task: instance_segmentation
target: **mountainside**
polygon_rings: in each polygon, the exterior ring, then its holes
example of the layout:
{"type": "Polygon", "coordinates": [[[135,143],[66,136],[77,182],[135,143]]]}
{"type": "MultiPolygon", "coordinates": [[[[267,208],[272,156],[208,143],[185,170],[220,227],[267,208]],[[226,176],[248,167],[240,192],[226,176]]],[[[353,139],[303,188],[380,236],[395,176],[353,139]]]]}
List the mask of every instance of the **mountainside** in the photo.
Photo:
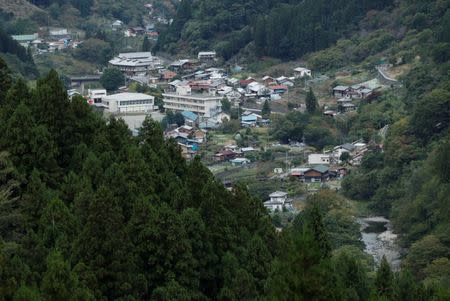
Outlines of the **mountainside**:
{"type": "Polygon", "coordinates": [[[41,8],[40,10],[36,5],[33,5],[31,1],[23,0],[9,0],[7,1],[0,1],[0,10],[2,10],[7,13],[10,13],[19,18],[28,17],[33,14],[38,12],[42,12],[41,8]]]}
{"type": "Polygon", "coordinates": [[[33,58],[31,54],[27,49],[23,47],[17,42],[11,38],[11,36],[6,33],[0,28],[0,55],[3,59],[7,61],[9,66],[16,72],[21,74],[27,77],[34,77],[38,75],[38,72],[34,63],[33,58]]]}
{"type": "Polygon", "coordinates": [[[179,4],[177,14],[173,23],[162,36],[156,48],[158,50],[168,50],[172,52],[177,52],[177,46],[187,44],[191,51],[213,48],[218,51],[225,59],[229,59],[252,41],[257,55],[265,55],[287,59],[297,58],[305,53],[325,48],[333,43],[339,38],[355,29],[362,18],[371,10],[381,10],[391,6],[394,2],[390,0],[364,1],[315,1],[311,0],[301,1],[246,1],[184,0],[179,4]]]}

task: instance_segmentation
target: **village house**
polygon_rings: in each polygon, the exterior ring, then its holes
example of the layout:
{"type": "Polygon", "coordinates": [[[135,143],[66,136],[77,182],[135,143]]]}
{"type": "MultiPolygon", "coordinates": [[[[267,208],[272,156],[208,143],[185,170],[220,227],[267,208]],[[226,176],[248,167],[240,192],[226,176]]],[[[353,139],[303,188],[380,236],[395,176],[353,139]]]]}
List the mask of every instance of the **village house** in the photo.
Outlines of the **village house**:
{"type": "Polygon", "coordinates": [[[261,96],[266,95],[269,91],[266,86],[257,82],[252,82],[248,84],[246,88],[246,92],[250,94],[256,94],[257,96],[261,96]]]}
{"type": "Polygon", "coordinates": [[[340,158],[343,153],[349,153],[350,157],[350,159],[349,163],[353,165],[358,165],[360,164],[364,154],[366,153],[368,149],[367,144],[359,140],[352,143],[347,143],[337,146],[333,149],[332,155],[335,161],[341,163],[340,158]]]}
{"type": "Polygon", "coordinates": [[[287,193],[282,191],[278,191],[271,193],[269,196],[269,200],[265,202],[264,203],[264,207],[271,211],[281,211],[284,209],[283,208],[292,210],[292,201],[287,198],[287,193]]]}
{"type": "Polygon", "coordinates": [[[164,135],[167,138],[174,138],[177,142],[182,143],[186,145],[193,145],[193,150],[198,150],[198,146],[206,141],[207,131],[199,129],[193,126],[185,125],[179,127],[169,131],[166,131],[164,135]]]}
{"type": "Polygon", "coordinates": [[[199,61],[206,62],[214,60],[216,57],[216,52],[214,51],[201,51],[203,52],[199,52],[197,57],[199,61]]]}
{"type": "Polygon", "coordinates": [[[291,173],[290,174],[291,176],[299,179],[300,181],[309,183],[318,182],[324,182],[329,180],[330,176],[329,167],[325,165],[312,165],[314,166],[309,166],[291,169],[291,173]]]}
{"type": "Polygon", "coordinates": [[[347,86],[344,86],[340,85],[333,88],[333,96],[337,98],[340,98],[349,97],[349,93],[352,91],[351,87],[347,86]]]}
{"type": "Polygon", "coordinates": [[[262,80],[263,82],[266,86],[276,83],[276,81],[273,77],[269,76],[268,77],[267,75],[263,77],[262,80]]]}
{"type": "Polygon", "coordinates": [[[107,96],[107,91],[104,89],[88,89],[88,102],[90,105],[101,106],[102,106],[102,99],[107,96]]]}
{"type": "Polygon", "coordinates": [[[27,48],[31,45],[33,41],[37,40],[39,37],[38,33],[33,33],[35,34],[17,35],[13,35],[11,36],[13,40],[17,41],[20,45],[26,48],[27,48]]]}
{"type": "Polygon", "coordinates": [[[169,70],[167,70],[162,73],[161,80],[164,82],[169,82],[173,80],[177,75],[178,74],[174,72],[169,70]]]}
{"type": "Polygon", "coordinates": [[[272,91],[274,94],[280,94],[278,95],[286,93],[288,91],[288,87],[285,85],[274,85],[276,86],[271,86],[269,87],[272,91]]]}
{"type": "Polygon", "coordinates": [[[121,29],[123,26],[124,25],[122,21],[121,20],[117,20],[115,21],[111,24],[112,30],[116,31],[121,29]]]}
{"type": "Polygon", "coordinates": [[[280,85],[284,85],[289,87],[293,87],[294,86],[294,82],[293,79],[283,76],[281,76],[275,79],[277,84],[280,85]]]}
{"type": "Polygon", "coordinates": [[[299,67],[294,69],[294,77],[297,78],[311,77],[311,70],[301,67],[299,67]]]}
{"type": "Polygon", "coordinates": [[[192,60],[186,59],[180,59],[182,60],[178,60],[171,63],[169,67],[172,70],[176,72],[181,72],[192,71],[194,68],[195,64],[192,60]]]}
{"type": "Polygon", "coordinates": [[[331,163],[332,159],[330,155],[331,154],[309,154],[308,157],[308,164],[313,165],[328,165],[331,163]]]}
{"type": "Polygon", "coordinates": [[[189,161],[195,158],[197,151],[193,149],[195,147],[192,145],[188,145],[181,143],[178,142],[179,147],[180,147],[183,158],[189,161]]]}
{"type": "Polygon", "coordinates": [[[189,125],[190,126],[195,126],[195,125],[198,121],[198,115],[190,111],[182,111],[181,113],[185,120],[185,124],[189,125]]]}
{"type": "Polygon", "coordinates": [[[249,84],[254,82],[256,81],[252,78],[247,78],[249,79],[241,80],[239,82],[240,87],[245,89],[249,84]]]}
{"type": "Polygon", "coordinates": [[[355,111],[357,109],[356,105],[350,102],[351,103],[344,103],[339,106],[339,110],[343,112],[348,112],[355,111]]]}
{"type": "Polygon", "coordinates": [[[262,119],[262,116],[255,113],[247,112],[246,110],[241,116],[241,126],[248,127],[252,127],[257,125],[258,121],[258,120],[262,119]]]}
{"type": "Polygon", "coordinates": [[[243,166],[248,164],[249,162],[250,164],[250,160],[246,158],[237,158],[230,160],[230,163],[234,166],[243,166]]]}
{"type": "Polygon", "coordinates": [[[54,40],[66,39],[70,39],[71,38],[67,29],[51,29],[53,30],[49,30],[49,39],[54,40]]]}
{"type": "Polygon", "coordinates": [[[215,162],[219,162],[228,161],[234,159],[238,156],[238,153],[232,150],[226,149],[219,152],[214,155],[213,159],[215,162]]]}

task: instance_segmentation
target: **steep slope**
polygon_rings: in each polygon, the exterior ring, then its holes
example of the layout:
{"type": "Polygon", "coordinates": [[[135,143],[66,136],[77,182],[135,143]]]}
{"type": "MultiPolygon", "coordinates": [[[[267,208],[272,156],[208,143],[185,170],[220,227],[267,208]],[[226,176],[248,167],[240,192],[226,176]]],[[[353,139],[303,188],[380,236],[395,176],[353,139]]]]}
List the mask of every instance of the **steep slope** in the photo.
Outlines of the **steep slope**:
{"type": "Polygon", "coordinates": [[[390,0],[364,1],[315,1],[311,0],[299,1],[251,1],[183,0],[179,5],[177,15],[172,24],[162,36],[156,48],[158,50],[168,50],[176,53],[179,45],[189,44],[191,51],[214,47],[227,60],[252,41],[258,55],[267,55],[287,59],[298,57],[306,53],[327,47],[350,30],[355,28],[360,20],[371,10],[380,10],[390,6],[394,2],[390,0]]]}
{"type": "Polygon", "coordinates": [[[32,78],[38,75],[38,74],[33,58],[26,48],[22,47],[19,43],[11,38],[11,36],[6,33],[0,28],[0,55],[8,64],[12,70],[16,72],[21,74],[26,77],[32,78]]]}
{"type": "Polygon", "coordinates": [[[28,1],[26,0],[8,0],[6,1],[0,1],[0,10],[2,10],[5,12],[15,14],[13,15],[17,17],[20,18],[28,17],[33,14],[37,12],[42,12],[42,10],[28,1]]]}

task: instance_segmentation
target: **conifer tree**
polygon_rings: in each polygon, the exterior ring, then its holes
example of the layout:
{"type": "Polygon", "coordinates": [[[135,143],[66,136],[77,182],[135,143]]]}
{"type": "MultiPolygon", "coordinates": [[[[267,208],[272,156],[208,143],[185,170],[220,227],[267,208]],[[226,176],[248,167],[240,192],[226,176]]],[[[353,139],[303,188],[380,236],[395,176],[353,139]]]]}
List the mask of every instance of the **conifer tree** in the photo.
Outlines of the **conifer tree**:
{"type": "Polygon", "coordinates": [[[143,40],[142,49],[142,51],[146,52],[150,51],[151,47],[150,46],[150,42],[147,36],[145,36],[143,40]]]}
{"type": "Polygon", "coordinates": [[[376,292],[379,297],[384,297],[388,299],[392,299],[393,295],[393,274],[385,256],[384,255],[381,261],[379,269],[377,271],[375,281],[375,286],[376,292]]]}
{"type": "Polygon", "coordinates": [[[7,153],[3,151],[4,152],[0,152],[0,236],[3,239],[11,239],[15,237],[18,230],[18,226],[23,223],[23,217],[21,213],[21,209],[19,203],[19,196],[18,191],[20,183],[17,172],[11,162],[7,153]]]}
{"type": "Polygon", "coordinates": [[[342,293],[339,289],[338,283],[336,275],[331,272],[332,270],[329,259],[323,257],[322,253],[317,244],[311,231],[307,227],[303,227],[302,232],[284,231],[280,242],[280,249],[283,250],[273,262],[270,275],[265,286],[265,292],[268,300],[338,300],[342,299],[342,293]]]}
{"type": "Polygon", "coordinates": [[[359,262],[349,254],[345,253],[345,252],[334,258],[335,264],[335,273],[339,275],[339,279],[342,284],[342,289],[345,295],[345,300],[367,300],[370,294],[369,283],[367,278],[366,271],[362,267],[361,263],[359,262]]]}
{"type": "MultiPolygon", "coordinates": [[[[86,293],[82,293],[76,275],[71,271],[69,263],[65,261],[62,255],[56,251],[52,251],[47,258],[47,269],[43,276],[41,287],[41,290],[44,298],[48,300],[60,300],[81,301],[80,297],[87,297],[86,293]]],[[[93,300],[92,296],[88,296],[91,298],[84,300],[93,300]]]]}
{"type": "Polygon", "coordinates": [[[307,220],[308,220],[307,225],[311,230],[313,234],[314,238],[320,249],[323,258],[329,257],[331,254],[331,246],[327,232],[324,224],[323,223],[323,219],[318,204],[314,203],[308,215],[307,220]]]}
{"type": "Polygon", "coordinates": [[[49,249],[57,249],[61,252],[63,256],[69,256],[71,249],[71,243],[75,237],[77,228],[74,217],[65,204],[60,199],[54,199],[48,203],[39,221],[39,234],[44,245],[49,249]]]}
{"type": "Polygon", "coordinates": [[[6,94],[10,87],[12,82],[10,75],[10,71],[4,60],[1,57],[0,60],[0,105],[4,105],[3,104],[6,94]]]}
{"type": "Polygon", "coordinates": [[[307,112],[313,114],[311,113],[315,113],[317,109],[317,100],[313,92],[311,87],[310,87],[305,99],[306,107],[307,112]]]}
{"type": "Polygon", "coordinates": [[[262,113],[263,118],[269,118],[271,113],[271,110],[270,105],[268,100],[266,99],[264,102],[261,113],[262,113]]]}
{"type": "Polygon", "coordinates": [[[21,285],[15,293],[13,299],[11,300],[16,301],[44,301],[39,292],[39,289],[35,286],[33,286],[21,285]]]}

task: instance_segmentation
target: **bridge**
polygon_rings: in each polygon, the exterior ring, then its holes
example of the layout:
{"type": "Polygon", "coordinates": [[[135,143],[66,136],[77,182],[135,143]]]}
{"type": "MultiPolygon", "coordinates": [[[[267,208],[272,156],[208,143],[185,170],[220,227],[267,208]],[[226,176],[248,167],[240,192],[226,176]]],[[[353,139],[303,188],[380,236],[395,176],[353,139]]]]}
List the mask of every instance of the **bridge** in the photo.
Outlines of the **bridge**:
{"type": "Polygon", "coordinates": [[[101,75],[80,75],[78,76],[69,76],[70,82],[70,84],[72,87],[79,86],[81,87],[81,93],[84,94],[85,86],[86,83],[95,83],[100,81],[100,79],[101,75]]]}

